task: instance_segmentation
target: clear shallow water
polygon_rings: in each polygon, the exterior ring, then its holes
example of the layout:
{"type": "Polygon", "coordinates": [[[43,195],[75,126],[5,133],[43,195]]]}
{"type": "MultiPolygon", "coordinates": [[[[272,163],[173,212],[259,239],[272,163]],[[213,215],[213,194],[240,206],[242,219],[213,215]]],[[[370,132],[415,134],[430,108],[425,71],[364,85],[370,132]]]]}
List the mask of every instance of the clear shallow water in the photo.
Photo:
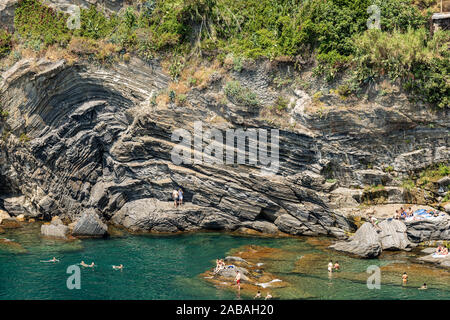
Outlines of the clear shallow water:
{"type": "Polygon", "coordinates": [[[202,233],[171,236],[131,235],[106,239],[90,239],[66,242],[43,239],[39,235],[39,224],[1,234],[0,238],[9,238],[22,245],[22,249],[0,247],[0,299],[236,299],[236,291],[217,288],[198,275],[212,267],[216,258],[225,256],[233,249],[247,244],[280,248],[284,253],[270,260],[264,260],[266,270],[275,274],[291,285],[287,287],[273,290],[274,296],[289,299],[450,299],[450,281],[446,270],[433,270],[419,279],[412,279],[406,288],[401,286],[398,280],[401,275],[397,270],[383,273],[381,290],[368,290],[366,286],[366,267],[372,264],[389,265],[396,261],[407,268],[408,254],[401,254],[383,259],[371,260],[355,259],[318,248],[304,239],[284,238],[275,239],[237,236],[221,233],[202,233]],[[97,265],[94,269],[81,267],[81,290],[68,290],[65,282],[69,276],[66,272],[67,266],[78,263],[82,260],[90,264],[93,260],[97,265]],[[338,260],[344,270],[329,278],[326,268],[329,259],[338,260]],[[54,256],[59,259],[60,263],[41,263],[40,260],[48,260],[54,256]],[[430,289],[423,291],[416,289],[426,280],[430,289]],[[124,271],[113,270],[111,265],[124,264],[124,271]],[[306,264],[298,265],[298,260],[309,258],[306,264]]]}

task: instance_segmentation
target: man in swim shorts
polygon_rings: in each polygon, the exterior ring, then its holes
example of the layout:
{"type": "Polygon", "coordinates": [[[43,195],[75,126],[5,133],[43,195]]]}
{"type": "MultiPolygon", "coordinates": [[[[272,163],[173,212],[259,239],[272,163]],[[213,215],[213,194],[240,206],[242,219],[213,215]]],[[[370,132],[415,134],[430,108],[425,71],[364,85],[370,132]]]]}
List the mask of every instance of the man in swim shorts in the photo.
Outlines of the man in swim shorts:
{"type": "Polygon", "coordinates": [[[238,290],[240,290],[240,285],[241,275],[240,271],[237,271],[237,273],[235,279],[236,282],[238,286],[238,290]]]}
{"type": "Polygon", "coordinates": [[[177,199],[178,201],[178,194],[177,190],[174,189],[172,193],[172,197],[174,201],[174,205],[176,208],[178,204],[177,199]]]}

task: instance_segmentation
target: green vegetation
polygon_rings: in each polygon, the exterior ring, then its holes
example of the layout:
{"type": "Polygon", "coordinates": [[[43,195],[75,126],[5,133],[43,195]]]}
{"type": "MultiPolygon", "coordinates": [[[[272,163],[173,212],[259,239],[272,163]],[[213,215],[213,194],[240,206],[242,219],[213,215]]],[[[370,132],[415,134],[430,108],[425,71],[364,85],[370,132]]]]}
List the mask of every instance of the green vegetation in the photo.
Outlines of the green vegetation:
{"type": "Polygon", "coordinates": [[[450,40],[449,31],[438,31],[432,37],[427,26],[431,11],[427,9],[435,4],[435,0],[420,1],[404,0],[215,0],[134,0],[130,6],[116,14],[107,16],[93,7],[81,10],[81,29],[69,30],[67,24],[68,15],[57,12],[42,4],[41,0],[20,0],[16,9],[15,22],[16,30],[13,38],[6,31],[0,31],[0,58],[10,53],[13,45],[24,45],[36,51],[43,50],[52,44],[66,48],[74,38],[83,38],[79,43],[86,43],[86,39],[98,42],[96,52],[89,55],[104,61],[110,61],[109,56],[118,55],[127,61],[131,52],[148,61],[163,54],[173,58],[170,70],[172,78],[177,79],[187,59],[194,56],[205,56],[222,61],[231,54],[233,58],[233,70],[240,73],[245,59],[267,58],[272,59],[284,57],[288,61],[294,61],[298,57],[314,56],[317,62],[314,72],[315,76],[323,76],[330,82],[347,71],[352,76],[350,82],[337,89],[341,98],[360,91],[386,77],[394,82],[399,81],[413,97],[442,108],[449,107],[450,85],[449,77],[450,59],[448,47],[450,40]],[[380,7],[381,13],[381,30],[367,30],[368,7],[374,4],[380,7]],[[109,46],[105,53],[100,52],[105,43],[109,46]]]}
{"type": "Polygon", "coordinates": [[[10,53],[12,46],[12,35],[5,30],[1,30],[0,28],[0,58],[2,58],[6,56],[10,53]]]}
{"type": "Polygon", "coordinates": [[[393,166],[390,165],[386,167],[385,166],[384,170],[386,173],[390,173],[390,172],[394,171],[394,170],[393,166]]]}
{"type": "Polygon", "coordinates": [[[257,98],[256,94],[249,89],[241,86],[241,84],[237,81],[230,81],[226,83],[224,90],[226,95],[230,102],[241,105],[259,106],[260,104],[257,98]]]}
{"type": "Polygon", "coordinates": [[[26,133],[22,133],[19,138],[19,141],[23,143],[25,143],[31,140],[26,133]]]}

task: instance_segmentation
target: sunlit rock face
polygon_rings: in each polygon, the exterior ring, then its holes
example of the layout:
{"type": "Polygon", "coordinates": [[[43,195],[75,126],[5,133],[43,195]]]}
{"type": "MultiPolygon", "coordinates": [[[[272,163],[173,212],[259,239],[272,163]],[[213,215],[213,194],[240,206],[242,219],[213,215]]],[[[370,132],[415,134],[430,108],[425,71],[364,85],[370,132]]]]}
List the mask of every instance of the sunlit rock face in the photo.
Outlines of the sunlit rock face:
{"type": "MultiPolygon", "coordinates": [[[[326,118],[304,113],[300,107],[292,118],[300,127],[279,129],[279,166],[274,175],[263,175],[259,166],[199,163],[177,164],[172,161],[171,152],[178,142],[171,139],[175,130],[184,129],[193,134],[195,121],[202,121],[203,130],[214,128],[221,130],[241,128],[276,129],[259,118],[259,110],[219,99],[226,81],[220,77],[213,77],[206,88],[189,90],[184,106],[172,101],[165,106],[153,102],[157,94],[168,90],[170,79],[157,62],[149,65],[133,57],[130,62],[101,67],[82,62],[69,65],[66,61],[21,60],[3,74],[0,86],[0,101],[10,115],[0,123],[4,138],[0,140],[1,155],[0,164],[1,198],[22,199],[14,205],[27,215],[48,218],[56,215],[75,221],[87,212],[108,221],[136,230],[171,232],[202,229],[233,230],[243,227],[270,233],[282,232],[298,235],[329,235],[342,238],[355,227],[339,211],[347,202],[334,192],[338,183],[329,181],[331,177],[339,180],[343,195],[352,186],[380,180],[389,184],[393,179],[379,169],[367,170],[368,162],[377,166],[393,163],[399,174],[449,159],[448,138],[448,117],[429,114],[429,121],[440,124],[432,129],[421,126],[413,116],[406,116],[404,108],[375,105],[371,108],[356,108],[352,111],[332,109],[326,118]],[[183,188],[185,205],[175,208],[171,198],[173,189],[183,188]],[[415,162],[410,160],[412,150],[424,150],[415,162]],[[410,144],[401,143],[405,137],[414,137],[410,144]]],[[[233,75],[243,83],[253,89],[264,107],[273,103],[277,93],[270,85],[268,71],[262,66],[233,75]]],[[[291,99],[302,99],[302,106],[312,101],[294,93],[291,99]]]]}

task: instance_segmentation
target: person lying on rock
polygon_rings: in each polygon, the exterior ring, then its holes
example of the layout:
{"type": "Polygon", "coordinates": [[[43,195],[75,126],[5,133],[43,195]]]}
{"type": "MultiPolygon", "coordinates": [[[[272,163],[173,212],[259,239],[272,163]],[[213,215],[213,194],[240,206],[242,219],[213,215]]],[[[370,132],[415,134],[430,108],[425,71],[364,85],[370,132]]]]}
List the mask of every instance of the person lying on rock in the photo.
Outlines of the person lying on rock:
{"type": "Polygon", "coordinates": [[[435,253],[439,255],[442,253],[443,247],[439,244],[437,248],[436,249],[435,253]]]}

